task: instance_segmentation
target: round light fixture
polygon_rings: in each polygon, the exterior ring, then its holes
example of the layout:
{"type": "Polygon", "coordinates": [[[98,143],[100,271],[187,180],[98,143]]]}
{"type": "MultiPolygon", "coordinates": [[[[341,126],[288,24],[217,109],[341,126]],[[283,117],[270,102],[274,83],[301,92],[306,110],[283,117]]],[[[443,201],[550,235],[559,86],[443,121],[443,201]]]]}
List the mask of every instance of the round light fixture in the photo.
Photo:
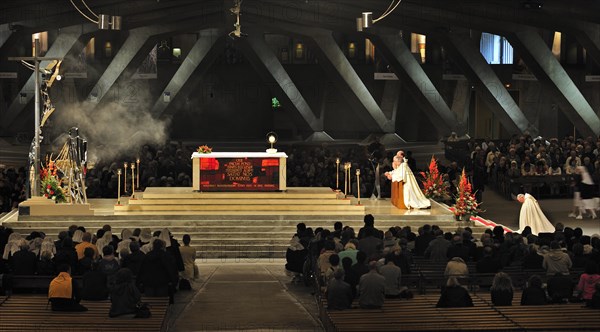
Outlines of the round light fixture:
{"type": "Polygon", "coordinates": [[[270,132],[266,134],[267,141],[271,147],[265,151],[268,153],[276,153],[277,151],[277,149],[273,148],[274,143],[276,143],[278,139],[277,134],[274,132],[270,132]]]}

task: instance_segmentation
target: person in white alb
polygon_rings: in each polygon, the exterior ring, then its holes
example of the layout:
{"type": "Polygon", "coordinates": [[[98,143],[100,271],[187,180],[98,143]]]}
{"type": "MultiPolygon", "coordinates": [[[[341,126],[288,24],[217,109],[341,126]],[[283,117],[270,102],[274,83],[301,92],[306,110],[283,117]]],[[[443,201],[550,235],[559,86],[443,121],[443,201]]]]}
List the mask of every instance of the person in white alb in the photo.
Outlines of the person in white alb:
{"type": "Polygon", "coordinates": [[[523,231],[526,226],[530,226],[532,234],[536,235],[547,232],[552,233],[555,231],[555,227],[549,221],[542,211],[536,199],[531,194],[525,193],[527,194],[518,194],[517,199],[522,205],[520,212],[519,223],[519,233],[523,231]]]}
{"type": "Polygon", "coordinates": [[[422,209],[429,208],[431,205],[430,201],[425,196],[421,190],[413,173],[409,167],[404,155],[404,151],[398,151],[397,155],[393,158],[401,163],[392,171],[386,173],[387,178],[394,182],[403,182],[402,197],[404,204],[407,209],[422,209]]]}

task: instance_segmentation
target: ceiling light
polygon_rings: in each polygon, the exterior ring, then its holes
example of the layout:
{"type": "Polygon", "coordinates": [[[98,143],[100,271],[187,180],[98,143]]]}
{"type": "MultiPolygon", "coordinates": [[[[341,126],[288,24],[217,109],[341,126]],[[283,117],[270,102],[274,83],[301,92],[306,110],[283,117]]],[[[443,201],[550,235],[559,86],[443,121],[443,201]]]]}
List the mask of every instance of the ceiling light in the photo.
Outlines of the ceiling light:
{"type": "Polygon", "coordinates": [[[372,25],[383,19],[393,12],[397,8],[401,1],[402,0],[392,0],[388,7],[380,17],[373,19],[373,12],[363,12],[361,17],[357,19],[357,31],[362,31],[365,29],[372,27],[372,25]],[[359,26],[358,23],[362,23],[359,26]]]}

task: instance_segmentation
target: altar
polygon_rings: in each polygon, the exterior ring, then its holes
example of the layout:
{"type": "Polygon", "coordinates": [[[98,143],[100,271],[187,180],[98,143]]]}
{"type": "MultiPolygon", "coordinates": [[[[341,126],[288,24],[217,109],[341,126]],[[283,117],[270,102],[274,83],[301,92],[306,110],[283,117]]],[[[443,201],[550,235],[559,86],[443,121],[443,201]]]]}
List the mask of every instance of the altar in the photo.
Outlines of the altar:
{"type": "Polygon", "coordinates": [[[192,180],[192,186],[195,191],[286,191],[286,163],[287,155],[282,152],[275,153],[255,152],[222,152],[202,153],[194,152],[192,156],[193,173],[192,180]]]}

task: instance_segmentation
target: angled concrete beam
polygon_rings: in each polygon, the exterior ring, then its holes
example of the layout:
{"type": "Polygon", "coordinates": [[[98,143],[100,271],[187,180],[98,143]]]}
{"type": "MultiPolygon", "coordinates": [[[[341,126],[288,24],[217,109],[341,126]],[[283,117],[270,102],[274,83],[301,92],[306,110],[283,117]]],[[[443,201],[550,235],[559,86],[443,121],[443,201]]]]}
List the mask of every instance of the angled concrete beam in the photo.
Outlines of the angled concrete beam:
{"type": "Polygon", "coordinates": [[[155,103],[150,113],[155,117],[160,117],[179,93],[192,75],[202,75],[208,69],[215,59],[215,57],[207,56],[213,47],[216,41],[223,37],[223,31],[216,29],[207,29],[199,32],[199,38],[188,54],[155,103]],[[165,103],[163,95],[167,93],[170,95],[170,100],[165,103]],[[204,70],[199,73],[197,71],[200,67],[204,70]]]}
{"type": "Polygon", "coordinates": [[[153,46],[149,39],[152,35],[158,34],[162,31],[158,28],[153,26],[134,29],[130,30],[127,38],[122,45],[119,50],[88,95],[87,101],[91,102],[92,108],[100,103],[108,93],[110,89],[127,68],[134,65],[137,61],[133,59],[141,60],[147,55],[153,46]]]}
{"type": "Polygon", "coordinates": [[[13,33],[8,27],[8,24],[2,24],[4,25],[0,25],[0,49],[2,48],[9,38],[13,33]]]}
{"type": "Polygon", "coordinates": [[[283,93],[283,95],[294,107],[302,118],[308,125],[313,132],[323,131],[323,121],[315,116],[315,114],[285,69],[264,40],[263,34],[256,31],[249,33],[248,44],[254,54],[248,54],[246,55],[259,72],[266,71],[265,78],[271,79],[272,78],[283,93]],[[252,56],[255,55],[256,59],[252,56]]]}
{"type": "Polygon", "coordinates": [[[468,35],[455,33],[439,32],[439,40],[450,53],[456,62],[470,81],[475,83],[479,95],[486,103],[508,132],[512,134],[519,134],[527,130],[534,135],[537,134],[537,129],[532,126],[490,66],[480,52],[476,44],[468,35]]]}
{"type": "Polygon", "coordinates": [[[155,44],[157,39],[163,36],[193,29],[195,31],[202,29],[209,25],[214,23],[213,20],[217,15],[223,12],[218,10],[213,10],[204,14],[207,14],[200,19],[195,12],[183,15],[178,23],[160,24],[142,27],[129,30],[129,35],[109,65],[98,80],[88,96],[86,101],[91,102],[90,108],[93,108],[101,103],[115,83],[124,73],[133,74],[138,65],[148,54],[155,44]]]}
{"type": "MultiPolygon", "coordinates": [[[[77,45],[82,48],[77,51],[79,53],[86,43],[77,43],[80,38],[83,34],[88,33],[96,29],[93,25],[78,25],[60,29],[58,36],[45,55],[47,57],[64,57],[77,45]]],[[[11,104],[2,120],[2,126],[4,129],[8,128],[27,106],[34,96],[35,86],[35,75],[31,73],[31,75],[17,96],[11,104]],[[22,101],[21,94],[26,94],[25,102],[22,101]]],[[[49,63],[49,61],[42,61],[40,64],[40,68],[46,67],[49,63]]]]}
{"type": "Polygon", "coordinates": [[[449,135],[451,131],[460,131],[458,122],[455,116],[421,66],[417,61],[404,42],[399,34],[382,33],[378,33],[373,40],[391,66],[393,70],[402,81],[410,92],[415,100],[424,111],[427,116],[442,135],[449,135]]]}
{"type": "Polygon", "coordinates": [[[598,137],[600,134],[600,119],[583,95],[537,32],[532,30],[517,32],[508,36],[511,43],[514,47],[518,49],[525,62],[542,83],[552,88],[556,93],[557,102],[564,113],[580,132],[583,136],[594,136],[598,137]],[[549,82],[553,84],[546,84],[549,82]]]}
{"type": "Polygon", "coordinates": [[[391,133],[395,132],[395,123],[387,118],[344,54],[329,31],[313,29],[304,29],[315,42],[318,47],[327,61],[324,67],[331,75],[335,84],[339,87],[343,95],[350,100],[350,104],[355,104],[363,107],[361,111],[366,110],[379,129],[386,133],[391,133]]]}
{"type": "Polygon", "coordinates": [[[588,54],[594,59],[596,63],[600,65],[600,25],[595,25],[593,29],[591,28],[580,31],[573,31],[573,33],[579,42],[585,49],[588,54]]]}

